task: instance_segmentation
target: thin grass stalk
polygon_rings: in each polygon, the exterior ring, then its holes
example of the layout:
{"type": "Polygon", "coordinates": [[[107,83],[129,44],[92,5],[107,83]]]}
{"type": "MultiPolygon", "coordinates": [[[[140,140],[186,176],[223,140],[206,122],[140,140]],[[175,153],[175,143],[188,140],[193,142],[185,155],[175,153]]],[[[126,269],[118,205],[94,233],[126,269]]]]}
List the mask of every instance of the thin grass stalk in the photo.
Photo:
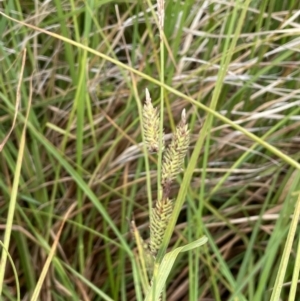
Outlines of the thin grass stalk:
{"type": "MultiPolygon", "coordinates": [[[[158,161],[157,184],[158,198],[159,200],[162,196],[162,191],[160,183],[161,183],[161,177],[162,159],[163,143],[162,145],[163,135],[163,127],[164,105],[164,87],[161,85],[160,88],[160,117],[161,115],[160,124],[160,129],[159,133],[160,137],[159,136],[160,146],[158,156],[158,161]]],[[[160,43],[160,81],[162,85],[163,83],[164,85],[164,80],[165,76],[164,67],[165,64],[164,59],[164,44],[163,40],[164,30],[164,0],[159,0],[157,1],[158,7],[158,21],[159,25],[160,43]]]]}
{"type": "MultiPolygon", "coordinates": [[[[84,123],[86,107],[87,98],[86,83],[86,71],[87,59],[88,51],[78,51],[81,55],[80,60],[80,72],[78,82],[78,89],[76,95],[77,122],[76,133],[76,162],[77,166],[81,167],[82,165],[83,141],[84,123]]],[[[85,269],[85,260],[86,246],[84,242],[83,231],[79,227],[78,234],[78,241],[79,263],[80,272],[83,274],[85,269]]],[[[88,9],[84,10],[85,18],[83,36],[84,37],[83,44],[88,44],[89,36],[92,24],[92,21],[90,13],[88,9]]],[[[78,223],[81,225],[84,219],[82,211],[84,194],[80,188],[77,188],[76,195],[77,195],[78,209],[80,213],[78,214],[77,219],[78,223]]],[[[74,13],[73,17],[75,36],[78,42],[80,38],[78,23],[74,13]]],[[[93,5],[93,1],[87,1],[87,7],[93,5]]],[[[75,11],[75,4],[73,0],[71,1],[72,5],[73,11],[75,11]]],[[[80,167],[77,172],[82,176],[82,170],[80,167]]]]}
{"type": "MultiPolygon", "coordinates": [[[[85,82],[86,82],[85,69],[87,58],[87,53],[85,50],[84,52],[80,51],[82,53],[82,57],[80,63],[80,70],[78,82],[78,87],[77,92],[75,98],[76,114],[77,118],[76,135],[76,166],[81,167],[82,165],[83,141],[84,123],[85,103],[86,99],[85,82]]],[[[84,273],[85,263],[84,255],[85,251],[85,246],[83,236],[83,232],[79,227],[78,232],[78,240],[79,248],[78,246],[79,260],[79,268],[81,273],[84,273]]],[[[83,224],[83,216],[82,212],[83,202],[83,191],[78,186],[77,188],[76,194],[79,214],[77,216],[77,221],[79,225],[83,224]]],[[[82,168],[78,168],[77,172],[82,178],[82,168]]]]}
{"type": "MultiPolygon", "coordinates": [[[[5,228],[5,231],[3,243],[3,250],[1,255],[0,276],[0,297],[2,294],[3,285],[4,281],[4,277],[9,248],[12,229],[13,219],[17,201],[18,189],[20,178],[22,164],[25,146],[26,138],[27,123],[29,115],[32,97],[32,83],[30,89],[30,95],[23,129],[20,142],[14,178],[11,194],[8,211],[5,228]]],[[[26,56],[26,50],[24,50],[23,54],[21,70],[17,90],[17,103],[20,98],[20,94],[21,84],[23,76],[26,56]]]]}
{"type": "Polygon", "coordinates": [[[292,301],[296,300],[296,295],[298,284],[299,275],[300,269],[300,236],[299,234],[297,238],[298,240],[297,251],[296,255],[296,259],[294,267],[290,290],[289,297],[288,301],[292,301]]]}
{"type": "Polygon", "coordinates": [[[276,301],[280,299],[281,289],[282,289],[284,280],[286,273],[288,263],[292,249],[293,244],[294,240],[300,215],[300,193],[298,193],[298,196],[295,209],[294,212],[288,235],[280,263],[279,268],[272,293],[270,300],[271,301],[276,301]]]}

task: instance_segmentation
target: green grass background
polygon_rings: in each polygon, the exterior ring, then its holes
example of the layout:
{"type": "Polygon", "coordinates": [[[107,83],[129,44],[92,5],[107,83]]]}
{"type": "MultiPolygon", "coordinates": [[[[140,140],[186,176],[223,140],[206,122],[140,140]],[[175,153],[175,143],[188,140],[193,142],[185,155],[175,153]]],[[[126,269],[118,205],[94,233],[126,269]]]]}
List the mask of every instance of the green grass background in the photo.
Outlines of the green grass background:
{"type": "MultiPolygon", "coordinates": [[[[300,300],[298,284],[299,266],[299,230],[297,226],[299,211],[300,103],[299,46],[300,22],[298,1],[166,1],[163,52],[161,47],[156,18],[156,3],[148,1],[1,1],[0,30],[0,141],[4,141],[13,123],[18,92],[21,97],[16,123],[0,154],[0,239],[9,243],[9,248],[2,252],[1,262],[8,253],[12,258],[0,266],[0,284],[3,300],[144,300],[134,257],[136,249],[130,230],[130,221],[133,217],[143,237],[148,238],[149,220],[149,205],[156,199],[157,155],[146,156],[143,147],[141,129],[141,110],[145,96],[145,88],[149,89],[154,105],[163,108],[164,126],[167,143],[185,107],[191,134],[191,143],[184,173],[171,190],[175,200],[175,231],[169,226],[169,250],[193,242],[206,234],[208,241],[204,246],[178,255],[168,278],[164,298],[168,300],[250,300],[300,300]],[[25,47],[26,57],[22,78],[22,51],[25,47]],[[26,110],[29,114],[25,133],[26,110]]],[[[159,256],[165,255],[166,243],[159,256]]]]}

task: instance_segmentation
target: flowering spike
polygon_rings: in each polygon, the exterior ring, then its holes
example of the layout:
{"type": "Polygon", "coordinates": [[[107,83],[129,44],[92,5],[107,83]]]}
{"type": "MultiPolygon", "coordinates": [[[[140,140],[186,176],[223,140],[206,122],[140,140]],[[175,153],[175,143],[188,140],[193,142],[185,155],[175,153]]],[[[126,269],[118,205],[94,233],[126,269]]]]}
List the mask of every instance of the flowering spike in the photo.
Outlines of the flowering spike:
{"type": "Polygon", "coordinates": [[[153,107],[148,89],[146,89],[146,99],[143,110],[143,128],[145,139],[145,141],[147,145],[148,150],[151,152],[158,152],[159,148],[159,115],[156,108],[153,107]]]}
{"type": "Polygon", "coordinates": [[[163,195],[162,199],[157,201],[156,204],[155,208],[153,208],[152,213],[150,219],[150,237],[149,248],[153,256],[157,256],[156,255],[161,245],[164,235],[166,229],[169,222],[169,220],[173,210],[173,201],[168,198],[164,196],[163,195]]]}
{"type": "Polygon", "coordinates": [[[175,132],[173,135],[171,143],[168,147],[165,153],[163,158],[162,173],[162,185],[163,187],[168,183],[172,182],[180,172],[184,162],[184,158],[186,155],[189,145],[189,132],[188,127],[186,123],[186,113],[184,108],[181,116],[181,120],[177,127],[175,132]]]}

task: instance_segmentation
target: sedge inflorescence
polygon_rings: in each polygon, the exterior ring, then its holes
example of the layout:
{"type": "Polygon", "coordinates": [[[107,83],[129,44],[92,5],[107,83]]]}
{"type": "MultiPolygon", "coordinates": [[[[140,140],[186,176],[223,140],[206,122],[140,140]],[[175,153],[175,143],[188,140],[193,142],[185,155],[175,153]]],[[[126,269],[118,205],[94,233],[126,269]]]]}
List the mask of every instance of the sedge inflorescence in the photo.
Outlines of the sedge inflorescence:
{"type": "Polygon", "coordinates": [[[184,163],[184,159],[187,153],[190,141],[188,125],[186,123],[186,114],[185,110],[182,111],[181,120],[177,126],[175,132],[173,133],[171,143],[166,147],[164,147],[163,139],[162,143],[159,143],[160,132],[159,128],[160,118],[157,109],[153,107],[149,92],[146,88],[146,100],[143,109],[143,118],[142,122],[143,126],[144,138],[147,147],[150,152],[158,152],[161,144],[164,150],[161,171],[161,184],[162,196],[157,199],[154,207],[151,211],[150,220],[150,236],[148,244],[148,252],[152,255],[154,259],[161,246],[166,229],[173,211],[173,201],[170,197],[171,186],[177,176],[181,171],[184,163]]]}

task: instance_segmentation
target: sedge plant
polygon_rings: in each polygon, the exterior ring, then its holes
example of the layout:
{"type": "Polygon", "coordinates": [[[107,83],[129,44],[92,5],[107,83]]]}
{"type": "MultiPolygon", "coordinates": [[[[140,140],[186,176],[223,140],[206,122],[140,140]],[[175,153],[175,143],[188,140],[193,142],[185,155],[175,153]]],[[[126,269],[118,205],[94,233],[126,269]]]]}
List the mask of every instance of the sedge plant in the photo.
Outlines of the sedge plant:
{"type": "MultiPolygon", "coordinates": [[[[161,144],[164,150],[161,166],[161,173],[159,186],[162,193],[157,199],[154,206],[150,212],[150,236],[147,242],[143,240],[135,225],[134,220],[132,223],[132,231],[137,245],[138,251],[137,261],[140,271],[144,292],[146,292],[149,284],[153,284],[153,278],[156,256],[162,244],[165,232],[172,214],[174,202],[170,197],[171,186],[179,173],[181,172],[185,157],[187,153],[190,141],[190,136],[188,126],[186,122],[186,113],[184,108],[181,115],[181,119],[172,136],[172,140],[168,146],[164,147],[164,138],[161,144]]],[[[142,122],[143,126],[144,138],[148,151],[152,153],[157,153],[159,149],[161,135],[159,126],[160,120],[158,109],[153,107],[149,92],[146,88],[146,100],[143,109],[143,118],[142,122]]]]}
{"type": "MultiPolygon", "coordinates": [[[[161,247],[163,243],[165,234],[173,212],[174,204],[174,200],[170,198],[171,185],[181,171],[188,149],[190,141],[189,129],[186,120],[186,113],[185,108],[182,112],[181,119],[172,136],[171,142],[166,148],[164,142],[163,122],[164,106],[164,89],[161,85],[160,96],[160,109],[161,119],[159,115],[158,109],[153,107],[149,91],[146,88],[146,100],[143,109],[142,123],[144,139],[149,153],[158,153],[157,174],[157,184],[158,190],[157,199],[154,203],[154,208],[149,208],[150,222],[150,237],[146,243],[143,239],[132,221],[132,231],[135,238],[138,249],[137,263],[140,269],[140,277],[144,291],[146,296],[145,300],[161,300],[162,296],[161,289],[156,286],[157,282],[160,282],[160,287],[164,287],[164,283],[163,278],[167,278],[168,272],[158,275],[162,269],[163,263],[158,253],[162,251],[161,247]]],[[[165,9],[163,0],[157,0],[157,21],[160,38],[160,56],[161,60],[160,81],[164,83],[164,23],[165,9]]],[[[167,271],[172,266],[172,262],[178,256],[173,254],[172,258],[165,261],[167,271]]],[[[174,253],[193,249],[197,243],[190,246],[186,246],[186,250],[179,248],[174,253]]],[[[199,245],[205,243],[205,237],[200,241],[199,245]]]]}

